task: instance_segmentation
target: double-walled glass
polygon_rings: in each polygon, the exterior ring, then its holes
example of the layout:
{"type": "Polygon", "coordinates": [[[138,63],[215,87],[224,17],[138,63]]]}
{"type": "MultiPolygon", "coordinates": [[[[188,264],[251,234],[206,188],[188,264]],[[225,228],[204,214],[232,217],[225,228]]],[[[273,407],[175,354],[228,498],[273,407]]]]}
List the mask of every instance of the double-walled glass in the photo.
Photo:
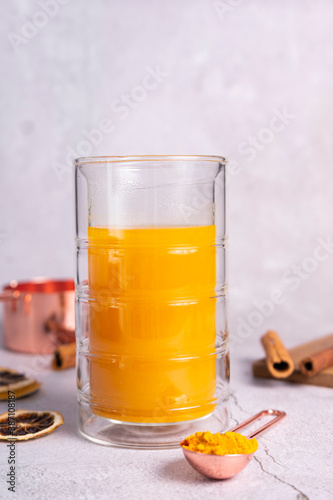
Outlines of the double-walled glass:
{"type": "Polygon", "coordinates": [[[205,156],[139,156],[135,157],[105,157],[83,158],[76,160],[76,229],[77,259],[76,292],[77,374],[79,411],[79,428],[82,434],[93,441],[105,444],[132,447],[162,448],[175,446],[190,433],[201,430],[220,431],[226,427],[228,419],[229,360],[226,306],[225,250],[226,244],[225,211],[225,161],[223,157],[205,156]]]}

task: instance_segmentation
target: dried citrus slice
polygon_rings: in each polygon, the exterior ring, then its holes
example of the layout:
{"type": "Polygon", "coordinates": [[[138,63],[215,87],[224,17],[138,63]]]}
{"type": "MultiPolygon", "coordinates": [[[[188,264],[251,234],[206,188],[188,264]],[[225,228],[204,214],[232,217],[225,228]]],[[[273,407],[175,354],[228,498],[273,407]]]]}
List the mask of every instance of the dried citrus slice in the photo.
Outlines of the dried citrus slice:
{"type": "Polygon", "coordinates": [[[16,400],[17,399],[27,395],[31,394],[37,390],[41,385],[37,380],[30,378],[26,377],[25,374],[3,367],[0,367],[0,400],[8,399],[8,391],[12,391],[15,395],[16,400]]]}
{"type": "Polygon", "coordinates": [[[8,421],[8,413],[0,414],[0,440],[9,440],[15,438],[16,441],[35,439],[50,433],[65,422],[64,421],[63,417],[59,412],[51,411],[40,411],[16,410],[15,413],[11,413],[8,421]]]}

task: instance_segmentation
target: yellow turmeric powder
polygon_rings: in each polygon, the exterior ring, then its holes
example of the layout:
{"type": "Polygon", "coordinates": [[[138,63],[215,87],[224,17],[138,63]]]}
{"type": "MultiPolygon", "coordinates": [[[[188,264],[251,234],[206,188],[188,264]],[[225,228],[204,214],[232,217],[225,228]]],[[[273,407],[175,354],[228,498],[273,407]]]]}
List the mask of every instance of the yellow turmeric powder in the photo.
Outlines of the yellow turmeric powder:
{"type": "Polygon", "coordinates": [[[181,444],[182,447],[191,451],[199,452],[207,454],[221,455],[232,454],[247,454],[255,452],[258,447],[258,443],[255,438],[249,439],[239,433],[233,432],[227,432],[223,434],[219,433],[213,434],[208,431],[206,432],[198,432],[186,438],[181,444]]]}

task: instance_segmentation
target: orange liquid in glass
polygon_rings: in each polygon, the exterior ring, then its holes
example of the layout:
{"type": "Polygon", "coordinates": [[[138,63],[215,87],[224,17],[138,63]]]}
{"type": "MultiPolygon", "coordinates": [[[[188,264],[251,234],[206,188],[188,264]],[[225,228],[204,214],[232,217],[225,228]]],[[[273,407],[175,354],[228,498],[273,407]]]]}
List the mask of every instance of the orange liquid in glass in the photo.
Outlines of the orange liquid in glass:
{"type": "Polygon", "coordinates": [[[215,341],[216,335],[216,301],[215,297],[216,267],[215,226],[169,227],[130,229],[88,227],[89,248],[88,253],[90,305],[90,385],[91,407],[95,414],[118,421],[140,423],[168,423],[196,419],[212,413],[215,407],[216,371],[215,341]]]}

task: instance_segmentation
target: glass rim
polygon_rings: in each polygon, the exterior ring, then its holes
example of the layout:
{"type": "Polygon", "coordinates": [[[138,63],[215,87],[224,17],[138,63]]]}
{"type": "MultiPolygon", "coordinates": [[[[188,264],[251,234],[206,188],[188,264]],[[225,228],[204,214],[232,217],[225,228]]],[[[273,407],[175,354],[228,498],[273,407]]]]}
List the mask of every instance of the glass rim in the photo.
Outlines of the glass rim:
{"type": "Polygon", "coordinates": [[[75,166],[82,166],[90,164],[120,163],[135,163],[142,162],[165,161],[186,161],[190,162],[199,161],[219,163],[225,165],[228,161],[225,157],[213,155],[130,155],[128,156],[93,156],[76,158],[74,161],[75,166]]]}

